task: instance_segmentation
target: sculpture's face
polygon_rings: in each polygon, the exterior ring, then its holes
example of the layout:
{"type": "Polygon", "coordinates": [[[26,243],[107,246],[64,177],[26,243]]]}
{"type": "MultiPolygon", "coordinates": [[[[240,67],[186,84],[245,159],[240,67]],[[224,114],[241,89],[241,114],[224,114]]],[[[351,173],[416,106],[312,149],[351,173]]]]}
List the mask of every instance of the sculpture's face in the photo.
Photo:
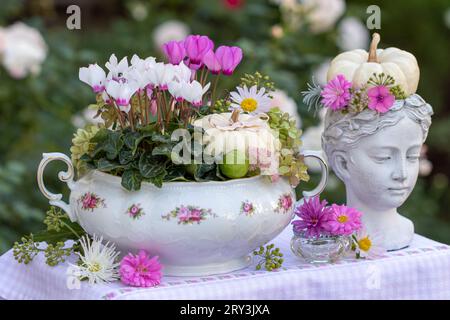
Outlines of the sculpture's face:
{"type": "Polygon", "coordinates": [[[362,138],[356,146],[348,151],[347,168],[350,178],[345,181],[346,185],[361,202],[374,209],[385,210],[397,208],[403,204],[413,190],[417,180],[419,168],[419,157],[423,139],[423,134],[419,125],[406,116],[395,125],[384,128],[372,135],[362,138]]]}

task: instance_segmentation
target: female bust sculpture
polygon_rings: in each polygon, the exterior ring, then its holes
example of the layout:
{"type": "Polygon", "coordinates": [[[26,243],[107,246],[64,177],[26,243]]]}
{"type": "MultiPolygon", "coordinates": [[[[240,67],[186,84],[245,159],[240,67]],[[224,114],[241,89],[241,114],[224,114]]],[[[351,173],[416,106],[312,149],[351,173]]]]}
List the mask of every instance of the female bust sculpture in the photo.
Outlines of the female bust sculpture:
{"type": "Polygon", "coordinates": [[[345,113],[328,110],[325,119],[325,127],[322,136],[322,146],[327,156],[330,165],[338,177],[344,182],[346,189],[347,205],[360,210],[363,214],[363,224],[370,234],[380,233],[384,240],[384,247],[388,250],[394,250],[406,247],[410,244],[414,233],[414,227],[412,222],[398,213],[397,208],[403,204],[412,192],[418,177],[420,150],[427,136],[433,112],[432,107],[428,104],[416,93],[403,100],[397,100],[387,113],[379,113],[368,108],[358,113],[345,113]]]}

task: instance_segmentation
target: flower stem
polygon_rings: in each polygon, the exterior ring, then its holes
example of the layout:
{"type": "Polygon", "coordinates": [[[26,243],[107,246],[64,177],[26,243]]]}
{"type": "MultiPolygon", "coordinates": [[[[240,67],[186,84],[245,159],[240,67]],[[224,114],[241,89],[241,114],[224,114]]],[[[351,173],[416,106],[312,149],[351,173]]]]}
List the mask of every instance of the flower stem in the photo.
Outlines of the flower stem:
{"type": "Polygon", "coordinates": [[[215,79],[212,93],[211,102],[211,107],[213,107],[215,103],[215,95],[216,91],[219,78],[220,78],[220,74],[218,74],[215,79]]]}

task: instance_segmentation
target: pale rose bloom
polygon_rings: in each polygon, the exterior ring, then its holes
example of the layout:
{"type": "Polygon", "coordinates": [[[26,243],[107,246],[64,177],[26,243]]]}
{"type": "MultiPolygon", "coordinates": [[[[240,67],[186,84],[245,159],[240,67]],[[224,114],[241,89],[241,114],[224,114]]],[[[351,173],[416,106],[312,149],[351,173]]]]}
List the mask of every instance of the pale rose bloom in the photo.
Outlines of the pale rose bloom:
{"type": "Polygon", "coordinates": [[[346,51],[357,49],[366,49],[369,45],[369,33],[365,25],[358,19],[354,17],[345,17],[340,23],[338,27],[338,34],[337,44],[341,50],[346,51]]]}
{"type": "Polygon", "coordinates": [[[327,82],[327,74],[330,64],[331,60],[329,59],[327,59],[319,65],[313,70],[313,78],[316,83],[320,85],[325,85],[327,82]]]}
{"type": "Polygon", "coordinates": [[[342,15],[345,11],[346,5],[344,0],[303,0],[303,8],[307,15],[307,19],[311,28],[311,32],[318,33],[324,32],[330,30],[334,26],[336,22],[342,15]]]}
{"type": "Polygon", "coordinates": [[[277,88],[274,92],[270,93],[273,98],[270,103],[270,107],[278,107],[283,111],[289,113],[296,121],[297,127],[300,128],[302,123],[300,116],[297,110],[297,105],[294,100],[290,97],[288,96],[286,92],[278,89],[277,88]]]}
{"type": "Polygon", "coordinates": [[[30,73],[35,75],[39,73],[41,69],[41,65],[44,61],[46,57],[48,48],[43,38],[37,29],[32,28],[21,22],[18,22],[8,27],[4,28],[0,31],[0,48],[1,62],[11,76],[15,78],[23,78],[30,73]]]}
{"type": "Polygon", "coordinates": [[[153,40],[155,45],[158,49],[162,49],[163,44],[172,40],[180,41],[185,39],[190,32],[187,25],[179,21],[174,20],[170,20],[165,22],[161,24],[154,30],[153,35],[153,40]]]}

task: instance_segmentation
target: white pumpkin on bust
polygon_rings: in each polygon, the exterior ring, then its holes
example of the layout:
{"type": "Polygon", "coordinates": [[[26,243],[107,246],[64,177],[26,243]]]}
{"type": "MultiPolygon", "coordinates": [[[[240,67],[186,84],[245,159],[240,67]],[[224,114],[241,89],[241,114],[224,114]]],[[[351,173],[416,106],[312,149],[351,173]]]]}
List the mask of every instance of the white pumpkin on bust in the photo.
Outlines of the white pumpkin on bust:
{"type": "Polygon", "coordinates": [[[395,79],[395,83],[401,86],[407,96],[414,94],[417,89],[420,76],[420,72],[416,58],[409,52],[392,47],[385,49],[376,49],[380,39],[379,33],[374,32],[369,52],[359,49],[348,51],[340,54],[333,59],[327,74],[327,82],[340,74],[344,75],[346,79],[352,82],[355,88],[359,88],[367,84],[367,82],[374,73],[378,74],[383,73],[391,76],[395,79]]]}

